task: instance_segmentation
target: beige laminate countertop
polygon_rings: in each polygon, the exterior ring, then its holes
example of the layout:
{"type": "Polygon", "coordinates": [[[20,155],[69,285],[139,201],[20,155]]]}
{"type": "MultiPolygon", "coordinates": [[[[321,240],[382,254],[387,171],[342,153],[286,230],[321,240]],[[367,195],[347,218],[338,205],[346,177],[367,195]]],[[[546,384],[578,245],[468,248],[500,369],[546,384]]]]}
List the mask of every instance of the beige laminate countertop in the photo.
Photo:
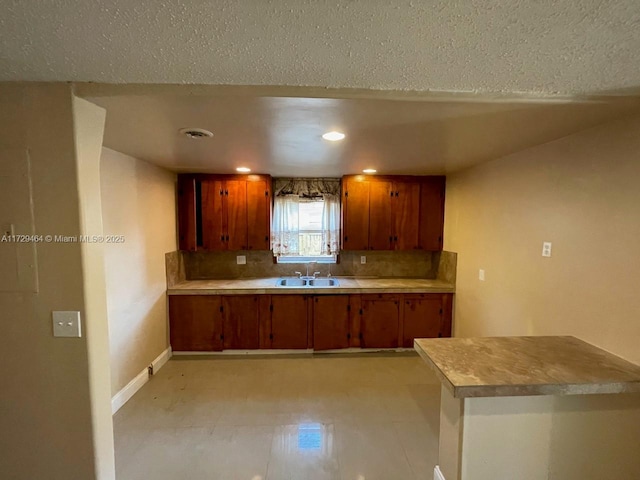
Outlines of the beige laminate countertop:
{"type": "Polygon", "coordinates": [[[332,277],[339,281],[339,286],[335,287],[276,287],[277,277],[272,278],[237,279],[227,280],[194,280],[182,282],[168,289],[168,295],[213,295],[258,294],[348,294],[375,293],[454,293],[455,285],[438,280],[430,279],[390,278],[372,278],[332,277]]]}
{"type": "Polygon", "coordinates": [[[499,337],[416,339],[414,343],[415,349],[438,376],[444,385],[456,398],[543,395],[565,395],[640,392],[640,366],[634,364],[572,336],[540,336],[536,337],[499,337]]]}

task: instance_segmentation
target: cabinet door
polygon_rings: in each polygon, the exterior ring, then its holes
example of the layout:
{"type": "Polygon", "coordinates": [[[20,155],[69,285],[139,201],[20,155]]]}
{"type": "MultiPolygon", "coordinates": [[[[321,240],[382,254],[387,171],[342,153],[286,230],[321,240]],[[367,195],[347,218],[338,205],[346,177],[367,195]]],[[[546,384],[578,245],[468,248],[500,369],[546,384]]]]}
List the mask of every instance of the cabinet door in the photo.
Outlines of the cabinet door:
{"type": "Polygon", "coordinates": [[[422,295],[405,295],[403,309],[403,335],[402,346],[406,348],[411,348],[415,338],[433,338],[441,336],[441,330],[443,311],[443,298],[442,294],[426,294],[422,295]]]}
{"type": "Polygon", "coordinates": [[[225,206],[224,210],[226,230],[225,238],[228,250],[243,250],[247,249],[247,234],[248,230],[247,217],[247,182],[244,180],[226,180],[224,183],[224,202],[225,206]]]}
{"type": "Polygon", "coordinates": [[[421,183],[420,199],[419,242],[420,248],[433,251],[442,250],[442,242],[444,220],[445,182],[445,177],[431,177],[421,183]]]}
{"type": "Polygon", "coordinates": [[[271,348],[276,349],[306,349],[308,345],[308,329],[307,298],[303,295],[271,295],[271,348]]]}
{"type": "Polygon", "coordinates": [[[258,295],[239,295],[237,296],[225,296],[222,301],[223,319],[223,345],[225,349],[259,349],[259,320],[258,295]]]}
{"type": "Polygon", "coordinates": [[[364,180],[358,180],[352,177],[344,177],[342,214],[343,218],[343,250],[367,250],[369,247],[369,182],[364,180]]]}
{"type": "Polygon", "coordinates": [[[391,204],[392,186],[391,182],[385,181],[370,181],[369,208],[369,249],[374,250],[390,250],[392,247],[392,239],[391,204]]]}
{"type": "Polygon", "coordinates": [[[314,350],[322,350],[348,348],[350,343],[349,314],[349,295],[318,295],[313,298],[313,344],[314,350]]]}
{"type": "Polygon", "coordinates": [[[201,181],[202,243],[205,250],[224,250],[227,248],[226,233],[224,226],[223,213],[223,204],[224,190],[222,181],[215,179],[206,179],[201,181]]]}
{"type": "Polygon", "coordinates": [[[169,301],[170,343],[173,351],[211,351],[222,350],[222,320],[220,311],[221,301],[219,296],[205,295],[171,295],[169,301]]]}
{"type": "Polygon", "coordinates": [[[270,250],[270,208],[271,204],[270,183],[270,177],[261,177],[256,180],[248,180],[246,185],[247,193],[248,242],[247,249],[252,250],[270,250]]]}
{"type": "Polygon", "coordinates": [[[360,342],[362,348],[398,348],[399,311],[399,295],[379,294],[381,295],[363,295],[361,298],[361,320],[360,331],[361,335],[360,342]]]}
{"type": "Polygon", "coordinates": [[[412,250],[418,248],[419,228],[420,194],[420,184],[416,182],[394,182],[393,187],[392,209],[394,218],[393,227],[394,246],[395,250],[412,250]]]}
{"type": "Polygon", "coordinates": [[[177,204],[179,250],[196,251],[196,210],[195,187],[195,180],[193,176],[189,175],[179,175],[177,183],[177,204]]]}

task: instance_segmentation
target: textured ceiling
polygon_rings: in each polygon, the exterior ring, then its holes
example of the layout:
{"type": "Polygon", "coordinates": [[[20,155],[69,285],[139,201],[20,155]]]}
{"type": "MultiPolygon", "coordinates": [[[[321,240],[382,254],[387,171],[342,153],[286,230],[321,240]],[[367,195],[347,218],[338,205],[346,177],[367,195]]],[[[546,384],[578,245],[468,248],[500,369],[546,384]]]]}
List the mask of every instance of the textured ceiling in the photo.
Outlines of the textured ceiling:
{"type": "Polygon", "coordinates": [[[426,91],[520,92],[573,94],[636,89],[640,84],[640,1],[636,0],[490,0],[475,2],[457,1],[329,0],[112,0],[90,1],[0,0],[0,80],[87,81],[110,83],[169,83],[275,85],[296,85],[426,91]]]}

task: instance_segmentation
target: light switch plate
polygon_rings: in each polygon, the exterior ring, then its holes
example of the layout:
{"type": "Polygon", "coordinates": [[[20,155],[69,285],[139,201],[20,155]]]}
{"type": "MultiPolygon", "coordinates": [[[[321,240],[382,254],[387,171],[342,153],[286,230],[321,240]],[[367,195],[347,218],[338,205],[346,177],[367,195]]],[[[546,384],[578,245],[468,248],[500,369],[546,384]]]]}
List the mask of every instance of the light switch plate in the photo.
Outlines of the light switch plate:
{"type": "Polygon", "coordinates": [[[54,337],[81,337],[81,330],[80,311],[53,311],[52,317],[53,321],[53,331],[54,337]]]}
{"type": "Polygon", "coordinates": [[[480,281],[484,281],[485,279],[485,270],[483,269],[479,269],[479,279],[480,281]]]}
{"type": "Polygon", "coordinates": [[[238,255],[237,258],[237,264],[240,265],[246,265],[246,256],[244,255],[238,255]]]}

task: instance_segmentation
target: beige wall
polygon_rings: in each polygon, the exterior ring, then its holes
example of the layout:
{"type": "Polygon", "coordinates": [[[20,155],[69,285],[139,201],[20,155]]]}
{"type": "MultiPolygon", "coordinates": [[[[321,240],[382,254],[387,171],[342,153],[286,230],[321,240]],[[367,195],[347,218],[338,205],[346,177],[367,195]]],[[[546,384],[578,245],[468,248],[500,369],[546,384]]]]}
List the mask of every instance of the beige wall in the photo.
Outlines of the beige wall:
{"type": "MultiPolygon", "coordinates": [[[[104,244],[100,242],[82,242],[81,247],[85,312],[85,334],[87,338],[89,369],[89,385],[92,402],[92,415],[93,437],[97,478],[112,479],[115,475],[114,438],[109,386],[110,377],[106,290],[104,260],[104,244]]],[[[100,192],[100,160],[106,114],[105,110],[83,99],[73,97],[74,134],[76,151],[80,222],[80,234],[86,237],[101,237],[103,233],[101,197],[100,192]]]]}
{"type": "Polygon", "coordinates": [[[111,365],[111,395],[116,394],[168,347],[166,300],[165,253],[176,250],[175,175],[159,167],[103,147],[101,163],[101,186],[104,234],[125,235],[124,243],[105,244],[105,258],[111,365]]]}
{"type": "Polygon", "coordinates": [[[458,253],[458,265],[455,325],[455,336],[528,335],[572,335],[640,364],[640,293],[640,253],[640,117],[632,117],[598,127],[511,155],[448,177],[445,228],[445,249],[458,253]],[[543,240],[553,242],[552,258],[542,258],[541,252],[543,240]],[[478,269],[485,269],[486,281],[478,280],[478,269]]]}
{"type": "MultiPolygon", "coordinates": [[[[0,293],[0,336],[3,345],[0,372],[2,391],[0,398],[0,461],[2,477],[14,480],[51,479],[112,479],[113,464],[111,432],[96,431],[96,424],[108,431],[109,426],[93,416],[100,415],[107,398],[97,398],[100,394],[90,386],[91,371],[88,342],[93,344],[94,361],[99,361],[100,341],[107,342],[107,338],[99,336],[99,324],[106,319],[87,309],[82,251],[79,243],[38,243],[26,266],[35,273],[36,281],[28,288],[16,288],[6,285],[0,293]],[[82,338],[53,338],[51,315],[52,310],[79,310],[86,330],[82,338]],[[94,460],[101,457],[102,466],[94,460]]],[[[74,112],[72,89],[69,85],[0,84],[0,152],[4,162],[27,162],[27,196],[6,200],[14,203],[13,208],[2,210],[7,217],[0,220],[25,227],[23,233],[77,235],[83,230],[77,164],[91,161],[91,153],[86,150],[76,157],[76,143],[83,135],[74,131],[74,119],[84,121],[83,113],[74,112]],[[25,210],[24,201],[31,202],[25,210]]],[[[99,115],[93,109],[91,124],[91,131],[100,123],[99,115]]],[[[11,265],[2,262],[0,274],[12,269],[11,265]]],[[[0,248],[9,250],[12,245],[2,244],[0,248]]]]}
{"type": "MultiPolygon", "coordinates": [[[[507,479],[530,480],[600,480],[604,478],[627,479],[640,479],[640,458],[637,453],[640,442],[640,394],[607,395],[533,396],[526,397],[465,398],[462,430],[461,474],[458,478],[462,480],[484,480],[507,479]]],[[[443,470],[446,480],[457,479],[443,470]]]]}

